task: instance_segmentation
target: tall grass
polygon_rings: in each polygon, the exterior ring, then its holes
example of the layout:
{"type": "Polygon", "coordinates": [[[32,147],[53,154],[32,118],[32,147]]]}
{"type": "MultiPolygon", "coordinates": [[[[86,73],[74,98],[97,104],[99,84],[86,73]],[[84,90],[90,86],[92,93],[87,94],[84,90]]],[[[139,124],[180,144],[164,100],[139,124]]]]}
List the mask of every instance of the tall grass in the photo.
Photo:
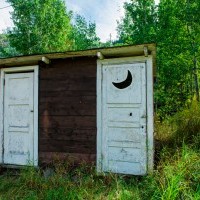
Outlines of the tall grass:
{"type": "Polygon", "coordinates": [[[39,169],[27,168],[17,171],[0,172],[0,199],[5,200],[20,199],[26,199],[33,200],[38,199],[53,200],[72,199],[76,200],[83,199],[91,200],[95,199],[108,200],[155,200],[177,200],[181,199],[186,200],[200,200],[200,152],[199,143],[200,139],[199,135],[200,129],[200,110],[199,106],[196,102],[190,108],[186,109],[172,118],[162,123],[156,122],[156,166],[153,174],[144,177],[132,176],[126,176],[113,174],[96,176],[95,166],[83,164],[79,167],[75,167],[66,163],[61,163],[57,162],[54,166],[53,171],[48,176],[44,176],[44,169],[39,169]]]}
{"type": "Polygon", "coordinates": [[[200,106],[198,102],[194,100],[190,108],[188,109],[183,110],[182,112],[176,114],[174,118],[174,121],[177,127],[176,134],[174,134],[174,141],[181,143],[182,143],[183,139],[187,144],[197,144],[195,145],[199,147],[200,145],[200,106]]]}

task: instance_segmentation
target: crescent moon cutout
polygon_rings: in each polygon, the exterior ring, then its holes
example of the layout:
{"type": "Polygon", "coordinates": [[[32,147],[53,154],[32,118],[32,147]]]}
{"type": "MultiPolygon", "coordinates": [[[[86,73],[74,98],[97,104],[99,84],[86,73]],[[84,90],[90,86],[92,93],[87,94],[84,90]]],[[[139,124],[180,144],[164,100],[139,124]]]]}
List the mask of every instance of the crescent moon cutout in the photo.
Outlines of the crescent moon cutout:
{"type": "Polygon", "coordinates": [[[123,81],[118,83],[112,82],[112,83],[116,88],[120,89],[124,89],[130,86],[132,82],[132,75],[130,71],[128,69],[128,74],[126,79],[123,81]]]}

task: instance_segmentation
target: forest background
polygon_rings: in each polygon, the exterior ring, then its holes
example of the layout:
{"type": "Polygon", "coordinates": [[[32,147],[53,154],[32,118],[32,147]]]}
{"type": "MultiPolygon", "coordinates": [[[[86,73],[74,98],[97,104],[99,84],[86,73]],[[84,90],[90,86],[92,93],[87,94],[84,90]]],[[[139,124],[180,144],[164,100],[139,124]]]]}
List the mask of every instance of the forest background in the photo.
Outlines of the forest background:
{"type": "Polygon", "coordinates": [[[12,18],[14,26],[5,30],[0,36],[0,58],[25,55],[88,49],[94,48],[118,46],[147,43],[156,43],[157,48],[156,55],[156,77],[154,81],[155,129],[154,135],[155,143],[155,164],[153,173],[143,177],[128,177],[113,174],[97,176],[94,166],[83,165],[77,168],[66,163],[55,162],[54,171],[47,179],[42,168],[37,170],[31,168],[19,170],[16,177],[16,171],[9,171],[5,173],[0,167],[0,199],[101,199],[130,200],[134,199],[141,200],[176,200],[183,199],[200,200],[200,125],[199,80],[200,40],[200,0],[160,0],[160,4],[155,4],[154,0],[134,0],[124,3],[125,15],[117,24],[117,39],[112,41],[112,37],[106,42],[102,42],[96,34],[96,22],[89,22],[82,16],[69,11],[63,0],[6,0],[13,7],[12,18]]]}
{"type": "Polygon", "coordinates": [[[157,47],[157,63],[154,100],[155,98],[155,110],[159,119],[163,119],[170,115],[172,115],[179,111],[184,107],[190,105],[194,97],[199,102],[199,77],[198,73],[199,69],[200,47],[200,20],[199,16],[200,4],[200,0],[163,0],[157,5],[154,0],[137,0],[124,3],[125,15],[118,23],[117,30],[117,39],[113,41],[112,39],[104,43],[102,43],[96,33],[96,26],[95,22],[87,22],[83,16],[75,14],[67,9],[67,6],[63,0],[25,0],[6,0],[13,7],[12,18],[14,26],[4,31],[0,36],[0,58],[13,56],[67,51],[70,50],[81,50],[102,47],[109,47],[123,45],[150,43],[156,43],[157,47]]]}

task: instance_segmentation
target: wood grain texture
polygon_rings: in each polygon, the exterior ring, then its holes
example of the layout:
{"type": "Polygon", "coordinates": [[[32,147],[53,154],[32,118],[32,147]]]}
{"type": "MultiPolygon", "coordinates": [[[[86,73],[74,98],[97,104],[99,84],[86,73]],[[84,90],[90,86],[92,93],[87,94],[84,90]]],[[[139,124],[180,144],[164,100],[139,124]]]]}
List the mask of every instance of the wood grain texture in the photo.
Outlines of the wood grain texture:
{"type": "Polygon", "coordinates": [[[101,61],[98,61],[98,70],[97,85],[98,89],[97,96],[97,121],[98,125],[97,142],[97,172],[112,172],[126,174],[145,175],[147,172],[148,159],[147,154],[147,146],[149,143],[147,140],[147,135],[148,133],[146,128],[147,123],[146,119],[152,116],[147,116],[146,109],[146,76],[150,76],[146,72],[146,62],[147,58],[143,57],[132,58],[105,59],[101,61]],[[132,73],[133,80],[132,84],[124,90],[113,88],[113,82],[120,82],[126,79],[128,70],[132,73]]]}
{"type": "Polygon", "coordinates": [[[94,163],[96,158],[96,154],[86,154],[80,153],[82,154],[76,153],[69,153],[51,152],[43,152],[41,153],[40,154],[40,164],[56,162],[59,160],[66,161],[69,163],[75,163],[79,164],[83,162],[94,163]]]}
{"type": "Polygon", "coordinates": [[[40,150],[43,152],[48,152],[50,151],[55,152],[72,153],[94,153],[95,149],[95,144],[93,144],[93,141],[88,141],[68,140],[48,139],[43,139],[45,140],[38,140],[43,144],[40,146],[40,150]],[[48,148],[45,147],[48,146],[48,148]],[[80,150],[81,148],[81,152],[80,150]]]}
{"type": "Polygon", "coordinates": [[[62,140],[84,141],[88,140],[89,141],[94,141],[96,138],[96,129],[77,129],[65,127],[61,127],[57,128],[50,128],[46,129],[44,128],[40,128],[40,139],[48,139],[57,140],[55,139],[62,140]]]}
{"type": "Polygon", "coordinates": [[[0,66],[16,66],[33,65],[38,64],[38,60],[42,60],[44,56],[49,59],[51,60],[55,59],[59,59],[70,58],[77,59],[81,57],[92,61],[92,57],[97,57],[97,52],[101,52],[105,57],[106,58],[117,58],[124,57],[143,56],[144,54],[144,47],[148,47],[148,52],[150,56],[150,53],[153,57],[154,68],[154,72],[155,72],[156,50],[156,45],[154,44],[144,44],[142,45],[118,46],[116,47],[102,48],[77,51],[66,52],[60,53],[52,53],[39,55],[21,56],[10,58],[8,58],[0,59],[0,66]]]}
{"type": "Polygon", "coordinates": [[[33,82],[34,72],[30,72],[28,73],[21,73],[5,74],[4,110],[4,163],[6,164],[23,165],[27,165],[27,160],[34,161],[34,143],[32,139],[34,136],[34,129],[33,125],[34,121],[33,111],[34,105],[33,99],[34,91],[33,93],[34,85],[34,80],[33,82]]]}
{"type": "Polygon", "coordinates": [[[49,162],[53,161],[53,156],[56,155],[62,160],[70,157],[76,160],[94,161],[96,153],[96,58],[77,58],[75,59],[67,59],[53,60],[48,68],[40,68],[39,83],[39,160],[40,163],[49,162]]]}
{"type": "MultiPolygon", "coordinates": [[[[34,105],[34,109],[30,109],[30,110],[34,110],[33,114],[34,116],[34,122],[28,126],[30,126],[29,128],[31,129],[32,124],[34,128],[33,127],[34,132],[33,137],[30,138],[30,142],[33,142],[34,146],[33,154],[34,154],[33,162],[34,166],[38,166],[38,74],[39,68],[36,64],[35,66],[25,66],[15,67],[5,68],[1,69],[1,78],[0,82],[1,89],[0,87],[1,92],[0,99],[0,137],[3,138],[4,126],[4,111],[4,92],[5,94],[4,85],[4,79],[6,74],[18,74],[30,72],[34,72],[33,80],[34,82],[34,92],[32,91],[34,93],[33,97],[34,105]]],[[[3,140],[0,140],[0,163],[3,163],[3,140]]],[[[15,94],[17,95],[21,93],[19,92],[18,92],[16,86],[12,91],[12,95],[15,94]]],[[[26,84],[22,84],[22,88],[27,86],[28,83],[24,83],[26,84]]],[[[15,118],[19,120],[19,115],[18,114],[15,118]]],[[[17,157],[16,161],[18,162],[19,160],[17,157]]],[[[32,97],[32,94],[28,95],[32,97]]],[[[15,99],[17,98],[13,98],[13,100],[15,99]]],[[[16,142],[14,142],[15,144],[16,146],[16,142]]],[[[27,90],[31,91],[30,89],[27,90]]]]}
{"type": "Polygon", "coordinates": [[[92,109],[91,110],[91,106],[95,106],[96,102],[83,102],[83,100],[78,98],[75,98],[73,102],[73,99],[72,101],[69,105],[69,102],[63,102],[59,104],[60,103],[51,102],[41,103],[40,106],[40,115],[43,116],[67,116],[94,116],[96,115],[96,111],[92,109]],[[47,111],[48,109],[48,113],[47,111]]]}

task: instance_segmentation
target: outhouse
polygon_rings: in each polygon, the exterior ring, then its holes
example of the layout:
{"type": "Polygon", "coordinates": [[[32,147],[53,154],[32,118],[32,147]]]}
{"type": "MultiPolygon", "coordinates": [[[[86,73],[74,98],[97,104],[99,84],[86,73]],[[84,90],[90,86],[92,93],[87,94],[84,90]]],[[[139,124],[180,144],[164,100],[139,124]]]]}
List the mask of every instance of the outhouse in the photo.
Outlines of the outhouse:
{"type": "Polygon", "coordinates": [[[153,170],[153,78],[155,74],[155,44],[145,44],[144,45],[128,46],[96,49],[80,51],[23,56],[0,59],[0,165],[9,166],[19,166],[30,165],[39,166],[43,163],[49,163],[56,159],[77,162],[96,162],[97,172],[110,172],[126,174],[143,175],[153,170]]]}

